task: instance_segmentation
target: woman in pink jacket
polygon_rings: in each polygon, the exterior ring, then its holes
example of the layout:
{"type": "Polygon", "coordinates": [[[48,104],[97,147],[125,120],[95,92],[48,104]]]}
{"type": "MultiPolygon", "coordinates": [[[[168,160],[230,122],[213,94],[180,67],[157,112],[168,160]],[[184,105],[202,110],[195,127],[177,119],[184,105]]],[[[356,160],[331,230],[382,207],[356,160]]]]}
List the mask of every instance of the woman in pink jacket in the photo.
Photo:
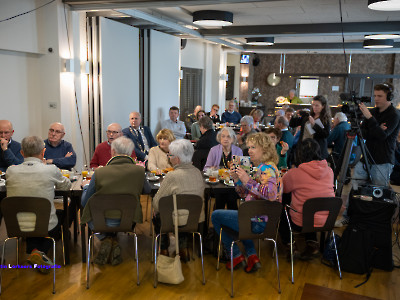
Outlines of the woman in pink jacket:
{"type": "MultiPolygon", "coordinates": [[[[333,171],[328,165],[326,160],[321,160],[320,155],[320,148],[318,143],[313,139],[304,139],[297,149],[297,168],[290,169],[283,177],[283,193],[291,193],[291,206],[293,210],[289,209],[289,216],[293,231],[301,231],[303,223],[303,206],[306,201],[311,198],[322,197],[334,197],[333,180],[333,171]]],[[[310,233],[305,235],[307,245],[305,251],[301,253],[300,258],[309,259],[313,256],[318,253],[318,248],[316,233],[310,233]]],[[[290,240],[290,234],[287,223],[286,217],[285,220],[281,220],[281,238],[285,244],[289,244],[290,240]]],[[[325,223],[329,212],[321,212],[314,215],[314,223],[316,227],[322,227],[325,223]]]]}

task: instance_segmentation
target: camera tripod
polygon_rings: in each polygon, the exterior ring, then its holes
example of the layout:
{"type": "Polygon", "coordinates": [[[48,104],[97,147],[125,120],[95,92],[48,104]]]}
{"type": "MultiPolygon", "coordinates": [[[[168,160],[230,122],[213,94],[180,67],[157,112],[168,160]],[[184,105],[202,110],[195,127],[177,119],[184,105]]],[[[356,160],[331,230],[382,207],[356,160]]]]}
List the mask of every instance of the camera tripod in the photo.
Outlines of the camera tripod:
{"type": "Polygon", "coordinates": [[[336,168],[335,169],[334,176],[336,183],[336,191],[335,193],[337,197],[341,197],[342,192],[346,179],[346,175],[350,161],[350,158],[356,137],[360,146],[361,152],[365,161],[366,169],[368,176],[368,181],[372,182],[371,172],[370,169],[370,165],[367,158],[366,150],[366,146],[362,137],[360,133],[360,129],[358,125],[353,126],[353,123],[351,128],[346,134],[346,138],[345,145],[337,162],[336,168]]]}

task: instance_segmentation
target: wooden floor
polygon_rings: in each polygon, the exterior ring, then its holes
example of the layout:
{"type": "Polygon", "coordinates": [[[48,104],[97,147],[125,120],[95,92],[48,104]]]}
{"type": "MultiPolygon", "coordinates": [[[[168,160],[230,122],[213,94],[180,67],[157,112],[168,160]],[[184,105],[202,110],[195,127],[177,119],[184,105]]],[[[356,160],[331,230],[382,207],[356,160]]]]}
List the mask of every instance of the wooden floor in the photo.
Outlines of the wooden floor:
{"type": "MultiPolygon", "coordinates": [[[[149,235],[149,222],[137,226],[139,250],[140,272],[140,286],[136,286],[136,277],[133,247],[133,238],[126,235],[120,235],[120,242],[123,249],[123,264],[114,267],[110,265],[100,266],[95,265],[91,269],[91,288],[86,290],[86,265],[81,263],[81,244],[71,242],[71,265],[56,270],[56,294],[52,296],[52,276],[41,274],[32,269],[3,269],[2,299],[97,299],[221,299],[230,299],[230,272],[223,267],[216,271],[216,259],[210,255],[205,256],[206,285],[202,285],[201,278],[201,261],[197,256],[195,260],[183,265],[184,282],[179,285],[159,284],[157,288],[153,287],[153,270],[154,266],[151,262],[151,239],[149,235]]],[[[235,299],[301,299],[304,287],[306,283],[379,299],[400,299],[400,270],[396,269],[392,272],[374,270],[369,281],[358,289],[353,287],[364,280],[364,276],[344,272],[342,281],[334,270],[321,264],[319,258],[308,262],[295,261],[295,283],[291,285],[290,276],[290,263],[286,261],[285,253],[280,249],[279,260],[282,293],[278,295],[275,259],[271,258],[272,248],[268,242],[263,242],[261,259],[262,267],[257,273],[247,274],[242,270],[235,271],[234,275],[235,299]]],[[[6,263],[15,264],[15,242],[10,242],[6,252],[6,263]]],[[[20,263],[26,264],[25,248],[23,244],[19,251],[20,263]]],[[[61,263],[61,246],[57,244],[57,263],[61,263]]],[[[3,241],[5,235],[4,222],[0,229],[0,237],[3,241]]],[[[142,197],[142,204],[144,210],[146,197],[142,197]]],[[[97,241],[94,248],[98,248],[99,243],[97,241]]],[[[400,252],[396,248],[397,256],[400,252]]]]}

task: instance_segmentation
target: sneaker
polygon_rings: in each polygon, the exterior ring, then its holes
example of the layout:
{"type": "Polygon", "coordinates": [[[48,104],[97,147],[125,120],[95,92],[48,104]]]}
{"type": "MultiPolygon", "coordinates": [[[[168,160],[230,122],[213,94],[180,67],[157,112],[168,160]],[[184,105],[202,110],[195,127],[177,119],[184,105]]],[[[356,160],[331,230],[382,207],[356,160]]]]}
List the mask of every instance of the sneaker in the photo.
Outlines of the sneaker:
{"type": "Polygon", "coordinates": [[[245,268],[245,272],[247,273],[251,273],[256,271],[261,268],[261,264],[259,258],[256,256],[258,255],[252,254],[254,255],[250,255],[247,260],[247,265],[245,268]]]}
{"type": "Polygon", "coordinates": [[[345,226],[347,226],[349,223],[349,218],[341,217],[343,218],[341,218],[337,220],[336,221],[334,226],[335,228],[339,228],[345,226]]]}
{"type": "Polygon", "coordinates": [[[34,249],[31,253],[27,260],[28,262],[29,263],[33,265],[40,273],[46,274],[50,273],[51,269],[54,267],[53,262],[42,252],[36,249],[34,249]]]}
{"type": "MultiPolygon", "coordinates": [[[[240,257],[233,258],[233,268],[234,270],[245,267],[246,266],[245,257],[242,255],[238,256],[240,257]]],[[[226,263],[226,268],[229,270],[231,270],[231,261],[229,260],[230,261],[226,263]]]]}
{"type": "Polygon", "coordinates": [[[123,260],[122,261],[121,252],[121,248],[117,241],[114,240],[112,244],[111,256],[110,261],[111,259],[111,265],[115,266],[116,265],[121,264],[123,260]]]}
{"type": "Polygon", "coordinates": [[[112,239],[109,237],[107,237],[101,241],[101,244],[99,252],[96,257],[94,263],[101,265],[105,265],[108,261],[111,253],[112,245],[112,239]]]}

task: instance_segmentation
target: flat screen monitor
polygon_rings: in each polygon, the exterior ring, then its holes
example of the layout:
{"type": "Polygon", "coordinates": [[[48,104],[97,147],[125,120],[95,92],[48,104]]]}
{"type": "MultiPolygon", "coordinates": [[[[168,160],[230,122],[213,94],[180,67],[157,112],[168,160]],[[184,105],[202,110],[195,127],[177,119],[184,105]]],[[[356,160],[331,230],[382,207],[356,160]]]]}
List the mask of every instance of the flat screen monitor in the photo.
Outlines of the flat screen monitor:
{"type": "Polygon", "coordinates": [[[240,63],[243,64],[249,64],[249,61],[250,55],[242,54],[241,56],[240,63]]]}

